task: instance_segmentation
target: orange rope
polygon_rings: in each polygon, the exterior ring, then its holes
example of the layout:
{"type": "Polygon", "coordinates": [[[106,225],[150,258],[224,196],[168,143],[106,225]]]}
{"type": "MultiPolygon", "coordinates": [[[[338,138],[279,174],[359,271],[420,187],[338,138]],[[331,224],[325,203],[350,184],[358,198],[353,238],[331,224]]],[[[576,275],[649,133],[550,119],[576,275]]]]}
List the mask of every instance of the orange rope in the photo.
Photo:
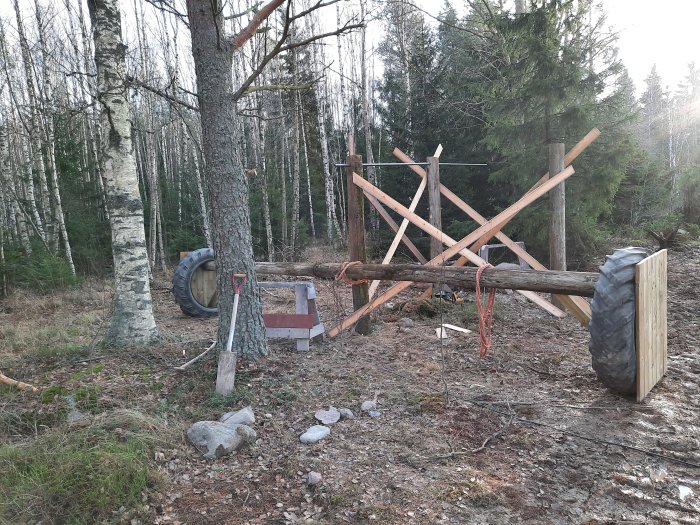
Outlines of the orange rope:
{"type": "Polygon", "coordinates": [[[484,357],[492,345],[491,341],[494,305],[495,301],[496,289],[492,288],[488,290],[488,296],[486,306],[482,306],[480,278],[483,271],[487,268],[492,267],[489,263],[479,267],[476,274],[476,300],[480,329],[480,357],[484,357]]]}
{"type": "Polygon", "coordinates": [[[338,273],[335,277],[335,281],[343,280],[346,284],[351,285],[357,285],[367,283],[368,281],[367,279],[353,280],[346,275],[346,271],[349,267],[354,266],[360,264],[364,264],[360,261],[355,261],[351,262],[346,262],[342,263],[341,267],[338,273]]]}

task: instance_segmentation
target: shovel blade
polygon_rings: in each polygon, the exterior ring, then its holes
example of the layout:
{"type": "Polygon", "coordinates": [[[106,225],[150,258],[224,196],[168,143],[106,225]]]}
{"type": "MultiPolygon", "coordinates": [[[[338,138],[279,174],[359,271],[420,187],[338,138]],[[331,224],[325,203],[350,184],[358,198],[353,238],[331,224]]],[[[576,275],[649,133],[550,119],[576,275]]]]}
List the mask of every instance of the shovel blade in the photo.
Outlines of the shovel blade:
{"type": "Polygon", "coordinates": [[[224,396],[231,394],[234,390],[237,356],[236,352],[221,352],[219,355],[217,377],[215,390],[217,394],[224,396]]]}

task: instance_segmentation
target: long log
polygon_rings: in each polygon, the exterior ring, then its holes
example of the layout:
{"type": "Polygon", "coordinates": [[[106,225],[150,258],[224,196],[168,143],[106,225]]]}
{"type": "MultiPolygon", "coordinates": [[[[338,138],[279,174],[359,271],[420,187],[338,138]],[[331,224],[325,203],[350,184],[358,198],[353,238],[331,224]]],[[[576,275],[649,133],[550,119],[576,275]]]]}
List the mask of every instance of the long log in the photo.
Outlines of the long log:
{"type": "MultiPolygon", "coordinates": [[[[483,287],[490,288],[526,290],[537,292],[563,294],[592,297],[598,277],[598,273],[527,270],[510,270],[494,268],[489,268],[483,271],[480,282],[483,287]]],[[[471,267],[426,266],[410,264],[358,264],[347,268],[346,275],[352,279],[371,279],[436,283],[443,283],[452,286],[475,288],[477,268],[471,267]]],[[[342,265],[338,263],[325,263],[315,264],[295,262],[256,262],[256,273],[263,275],[278,275],[314,277],[322,279],[334,279],[342,265]]]]}

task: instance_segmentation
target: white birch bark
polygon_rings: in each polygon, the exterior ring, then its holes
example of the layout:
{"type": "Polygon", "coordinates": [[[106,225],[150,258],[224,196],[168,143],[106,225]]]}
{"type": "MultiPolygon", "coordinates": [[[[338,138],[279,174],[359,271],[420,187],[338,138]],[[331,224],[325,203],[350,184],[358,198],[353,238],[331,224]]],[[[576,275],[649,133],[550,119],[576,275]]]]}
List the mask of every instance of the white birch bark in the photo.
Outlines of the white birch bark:
{"type": "Polygon", "coordinates": [[[106,338],[107,342],[119,346],[142,345],[156,341],[159,337],[152,310],[142,203],[139,192],[135,158],[131,136],[131,126],[125,76],[125,48],[121,40],[121,16],[118,0],[88,0],[91,14],[98,80],[98,99],[101,111],[101,122],[104,139],[102,152],[106,193],[110,217],[115,278],[115,289],[111,322],[106,338]]]}
{"type": "Polygon", "coordinates": [[[304,156],[306,176],[306,185],[308,198],[309,214],[310,226],[312,238],[316,240],[316,233],[311,186],[311,180],[309,160],[308,149],[308,143],[305,128],[305,123],[304,116],[301,104],[301,96],[299,92],[297,92],[297,102],[299,110],[301,132],[304,156]]]}

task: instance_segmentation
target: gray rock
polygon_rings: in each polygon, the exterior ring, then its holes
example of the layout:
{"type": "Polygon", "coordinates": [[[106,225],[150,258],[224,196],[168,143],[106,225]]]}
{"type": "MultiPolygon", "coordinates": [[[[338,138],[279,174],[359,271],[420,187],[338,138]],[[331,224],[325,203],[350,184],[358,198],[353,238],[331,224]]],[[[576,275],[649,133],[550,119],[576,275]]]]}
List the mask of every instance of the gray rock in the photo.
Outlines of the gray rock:
{"type": "Polygon", "coordinates": [[[256,432],[250,427],[246,425],[236,424],[225,424],[215,421],[200,421],[192,425],[187,431],[187,438],[208,458],[213,459],[221,457],[234,451],[247,443],[254,442],[257,437],[256,432]]]}
{"type": "Polygon", "coordinates": [[[87,419],[87,416],[78,409],[75,397],[72,393],[69,395],[64,397],[70,409],[67,415],[67,423],[71,425],[83,422],[87,419]]]}
{"type": "Polygon", "coordinates": [[[497,263],[496,268],[500,269],[513,270],[522,270],[523,268],[518,264],[502,262],[498,264],[497,263]]]}
{"type": "Polygon", "coordinates": [[[372,410],[368,412],[368,415],[371,417],[376,418],[381,416],[381,412],[380,412],[377,410],[372,410]]]}
{"type": "Polygon", "coordinates": [[[377,405],[376,401],[372,400],[368,400],[363,402],[361,406],[361,410],[365,412],[369,412],[376,409],[377,405]]]}
{"type": "Polygon", "coordinates": [[[227,425],[252,425],[256,420],[253,411],[251,407],[246,407],[240,410],[231,412],[227,412],[226,414],[222,415],[219,421],[227,425]]]}
{"type": "Polygon", "coordinates": [[[399,327],[404,328],[412,328],[414,327],[414,323],[412,319],[410,318],[400,318],[398,322],[399,327]]]}
{"type": "Polygon", "coordinates": [[[308,485],[313,486],[319,485],[320,484],[322,480],[322,476],[319,472],[312,471],[308,473],[307,480],[308,485]]]}
{"type": "Polygon", "coordinates": [[[315,418],[325,425],[331,425],[339,421],[341,417],[341,413],[334,407],[330,406],[328,410],[318,410],[315,414],[315,418]]]}
{"type": "Polygon", "coordinates": [[[307,431],[300,436],[300,442],[306,444],[314,444],[330,435],[330,428],[320,425],[315,425],[310,427],[307,431]]]}
{"type": "Polygon", "coordinates": [[[351,409],[345,408],[340,408],[339,411],[341,420],[351,420],[355,418],[355,416],[351,409]]]}

